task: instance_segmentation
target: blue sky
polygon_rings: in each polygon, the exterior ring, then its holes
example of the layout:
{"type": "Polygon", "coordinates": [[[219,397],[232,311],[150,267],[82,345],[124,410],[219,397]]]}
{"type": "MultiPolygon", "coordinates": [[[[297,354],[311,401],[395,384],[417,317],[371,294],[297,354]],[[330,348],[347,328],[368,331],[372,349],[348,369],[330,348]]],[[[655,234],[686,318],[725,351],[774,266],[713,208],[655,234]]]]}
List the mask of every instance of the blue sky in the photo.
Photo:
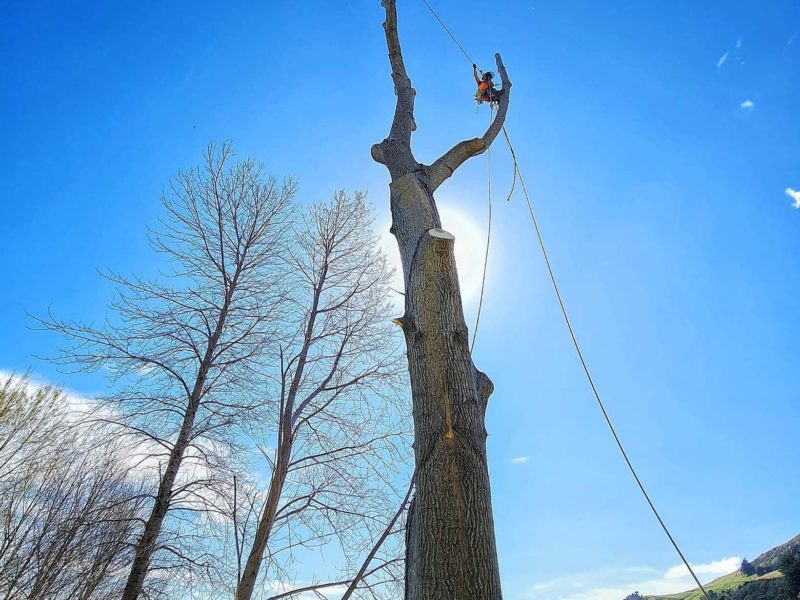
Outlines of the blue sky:
{"type": "MultiPolygon", "coordinates": [[[[481,67],[491,68],[493,52],[501,51],[514,85],[508,124],[583,348],[618,429],[656,502],[689,557],[711,575],[728,567],[725,557],[750,557],[800,532],[797,424],[800,418],[799,319],[800,211],[786,190],[800,190],[800,6],[795,2],[484,2],[439,0],[434,5],[481,67]]],[[[336,189],[366,189],[387,222],[387,173],[369,157],[369,147],[387,133],[393,105],[378,1],[304,2],[41,2],[7,5],[0,37],[0,159],[0,260],[4,273],[0,310],[0,370],[26,370],[88,395],[103,383],[91,377],[66,377],[33,356],[51,353],[58,341],[33,329],[25,311],[101,319],[110,291],[95,272],[105,267],[144,274],[158,270],[144,233],[160,214],[159,194],[171,173],[195,163],[208,140],[232,139],[240,154],[256,156],[276,175],[296,174],[304,203],[327,197],[336,189]]],[[[615,598],[618,589],[683,585],[674,555],[627,473],[591,398],[553,299],[520,196],[505,204],[511,169],[507,151],[498,144],[492,154],[496,202],[494,236],[476,361],[496,382],[487,422],[498,543],[506,598],[615,598]]],[[[400,1],[400,29],[408,68],[417,92],[416,157],[429,162],[458,139],[479,134],[486,123],[485,107],[476,112],[470,66],[419,1],[400,1]]],[[[477,246],[485,226],[486,164],[484,156],[468,163],[442,188],[437,198],[462,225],[459,241],[477,246]]],[[[480,271],[477,258],[460,265],[466,279],[480,271]]],[[[468,302],[468,322],[476,310],[474,295],[468,302]]]]}

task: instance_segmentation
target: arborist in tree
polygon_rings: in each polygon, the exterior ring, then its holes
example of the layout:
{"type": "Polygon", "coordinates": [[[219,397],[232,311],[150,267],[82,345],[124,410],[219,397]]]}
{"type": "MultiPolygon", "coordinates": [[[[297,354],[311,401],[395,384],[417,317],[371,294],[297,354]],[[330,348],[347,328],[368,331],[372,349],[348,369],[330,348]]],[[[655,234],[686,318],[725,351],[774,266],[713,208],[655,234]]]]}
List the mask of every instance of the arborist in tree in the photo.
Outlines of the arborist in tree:
{"type": "Polygon", "coordinates": [[[494,87],[493,79],[493,73],[489,71],[483,72],[481,77],[479,77],[479,71],[477,65],[473,64],[473,73],[475,81],[478,86],[475,96],[475,100],[480,103],[488,102],[491,103],[497,103],[505,90],[499,90],[494,87]]]}

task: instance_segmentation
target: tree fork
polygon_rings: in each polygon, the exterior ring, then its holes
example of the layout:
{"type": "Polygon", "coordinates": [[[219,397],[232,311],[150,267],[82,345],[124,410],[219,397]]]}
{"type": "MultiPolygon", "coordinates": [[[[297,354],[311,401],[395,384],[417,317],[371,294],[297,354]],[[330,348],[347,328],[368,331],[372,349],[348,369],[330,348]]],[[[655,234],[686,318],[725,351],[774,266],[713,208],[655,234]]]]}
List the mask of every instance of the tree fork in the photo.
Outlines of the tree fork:
{"type": "Polygon", "coordinates": [[[504,125],[511,85],[499,54],[495,56],[504,89],[495,118],[483,136],[458,143],[430,165],[419,164],[411,151],[411,136],[416,127],[414,119],[414,90],[406,72],[399,41],[395,0],[382,0],[386,15],[384,27],[397,102],[389,136],[371,148],[372,158],[387,167],[390,175],[391,230],[398,242],[405,281],[405,312],[400,321],[406,339],[415,429],[416,494],[409,512],[406,540],[406,600],[498,600],[502,597],[495,541],[486,450],[485,411],[493,386],[489,378],[475,367],[470,352],[453,250],[455,237],[443,229],[433,193],[463,162],[487,150],[504,125]]]}

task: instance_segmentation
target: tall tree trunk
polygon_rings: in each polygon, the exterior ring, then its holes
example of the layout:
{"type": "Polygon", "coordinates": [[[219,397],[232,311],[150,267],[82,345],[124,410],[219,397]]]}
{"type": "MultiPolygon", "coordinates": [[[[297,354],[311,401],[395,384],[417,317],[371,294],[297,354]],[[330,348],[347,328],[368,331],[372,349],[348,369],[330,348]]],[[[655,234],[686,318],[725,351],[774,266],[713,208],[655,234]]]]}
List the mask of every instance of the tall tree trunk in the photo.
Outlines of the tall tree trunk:
{"type": "Polygon", "coordinates": [[[405,335],[411,384],[415,433],[416,491],[407,525],[406,600],[499,600],[502,596],[496,550],[486,449],[485,411],[493,386],[488,377],[476,369],[471,357],[454,256],[454,236],[443,230],[433,193],[465,160],[486,150],[502,128],[507,110],[511,85],[499,54],[496,58],[504,89],[495,119],[483,137],[460,142],[431,165],[418,164],[411,150],[411,133],[416,129],[413,114],[415,92],[405,70],[398,37],[395,0],[383,0],[386,16],[385,29],[397,105],[389,136],[371,149],[373,158],[387,167],[391,176],[390,197],[393,221],[391,230],[398,242],[405,280],[405,312],[400,321],[405,335]]]}
{"type": "Polygon", "coordinates": [[[254,591],[264,552],[267,546],[277,513],[278,507],[288,471],[291,454],[291,441],[281,445],[275,462],[275,466],[270,483],[267,498],[258,523],[253,543],[235,593],[235,600],[250,600],[254,591]]]}
{"type": "Polygon", "coordinates": [[[180,466],[191,440],[192,430],[203,395],[207,376],[214,360],[214,356],[227,319],[230,304],[240,273],[238,268],[230,283],[214,330],[208,341],[206,350],[200,363],[195,381],[190,393],[177,439],[170,453],[166,469],[161,479],[152,510],[136,547],[135,555],[121,600],[137,600],[142,592],[145,578],[150,568],[152,557],[156,549],[158,537],[171,504],[174,486],[180,466]]]}
{"type": "Polygon", "coordinates": [[[179,436],[170,454],[166,469],[161,479],[152,510],[136,548],[135,555],[121,600],[137,600],[142,591],[145,578],[149,570],[152,556],[156,548],[157,539],[170,505],[173,487],[188,443],[189,436],[196,414],[196,408],[188,410],[185,415],[179,436]]]}
{"type": "Polygon", "coordinates": [[[329,266],[326,259],[320,271],[312,296],[312,302],[305,328],[302,348],[298,356],[297,365],[291,379],[288,392],[281,400],[278,443],[274,470],[271,478],[266,501],[260,516],[253,542],[242,574],[237,584],[235,600],[251,600],[254,591],[263,558],[275,521],[281,496],[289,469],[294,439],[295,405],[300,385],[307,362],[318,314],[321,295],[325,285],[329,266]]]}

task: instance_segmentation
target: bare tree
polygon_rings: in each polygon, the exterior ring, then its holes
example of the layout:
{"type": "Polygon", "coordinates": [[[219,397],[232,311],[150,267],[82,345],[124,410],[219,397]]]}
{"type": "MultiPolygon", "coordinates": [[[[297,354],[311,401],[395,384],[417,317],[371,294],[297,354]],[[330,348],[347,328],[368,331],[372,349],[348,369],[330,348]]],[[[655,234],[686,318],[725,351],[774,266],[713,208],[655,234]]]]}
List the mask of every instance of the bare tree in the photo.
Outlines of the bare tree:
{"type": "Polygon", "coordinates": [[[387,541],[395,532],[395,528],[399,521],[401,516],[407,511],[408,506],[414,487],[414,480],[413,476],[406,494],[399,506],[396,513],[392,516],[385,528],[377,538],[370,549],[357,573],[349,583],[347,588],[340,600],[348,600],[371,574],[380,566],[371,568],[371,565],[383,548],[387,541]]]}
{"type": "MultiPolygon", "coordinates": [[[[369,545],[393,512],[393,476],[403,464],[401,446],[405,442],[403,420],[398,420],[399,344],[387,299],[390,272],[371,226],[371,210],[360,192],[351,197],[339,191],[329,203],[313,205],[295,232],[289,267],[294,310],[288,326],[288,339],[277,357],[278,401],[269,405],[271,413],[262,421],[262,431],[274,432],[274,449],[263,452],[272,470],[251,538],[243,528],[236,540],[250,540],[249,551],[236,553],[245,560],[238,574],[236,600],[249,600],[253,595],[260,572],[289,581],[286,553],[301,547],[325,545],[334,539],[349,561],[341,569],[353,573],[353,560],[369,545]]],[[[322,590],[341,583],[340,579],[308,585],[299,590],[284,590],[273,598],[289,597],[303,591],[322,590]]],[[[400,560],[382,561],[384,574],[400,560]]]]}
{"type": "Polygon", "coordinates": [[[119,447],[109,444],[93,448],[90,432],[66,411],[64,396],[53,388],[35,388],[25,379],[8,378],[0,386],[0,557],[0,597],[4,600],[21,597],[31,600],[81,600],[118,598],[124,583],[121,573],[132,558],[137,524],[145,515],[141,484],[133,477],[123,461],[119,447]]]}
{"type": "Polygon", "coordinates": [[[167,215],[152,236],[152,247],[167,259],[170,270],[155,281],[108,274],[120,291],[111,305],[113,317],[101,326],[51,318],[44,324],[73,343],[60,354],[61,363],[87,369],[107,369],[115,392],[104,399],[113,412],[101,420],[118,428],[116,435],[128,437],[131,446],[143,455],[142,460],[156,471],[158,486],[152,496],[152,507],[138,538],[122,599],[135,600],[142,592],[148,571],[167,567],[152,564],[157,550],[190,568],[208,569],[207,558],[190,556],[177,543],[196,535],[182,520],[205,507],[204,496],[215,481],[214,473],[231,455],[231,428],[258,405],[259,361],[274,343],[281,302],[281,275],[276,266],[284,247],[295,183],[290,180],[280,185],[272,178],[263,179],[262,169],[253,159],[232,163],[232,149],[227,143],[218,148],[210,144],[202,167],[177,174],[163,200],[167,215]],[[175,537],[164,536],[164,524],[169,513],[173,515],[175,537]]]}
{"type": "Polygon", "coordinates": [[[485,151],[500,132],[507,113],[511,85],[499,54],[495,57],[504,88],[494,120],[482,137],[460,142],[429,165],[418,163],[411,150],[411,136],[416,127],[414,116],[415,91],[406,72],[398,36],[396,0],[382,0],[386,16],[384,27],[397,106],[388,137],[372,147],[372,158],[386,166],[391,177],[390,193],[393,222],[391,230],[398,242],[405,280],[405,312],[401,320],[406,342],[412,393],[415,434],[416,492],[410,511],[407,541],[406,598],[413,600],[494,600],[502,598],[495,541],[486,450],[485,411],[493,386],[488,377],[473,366],[453,254],[454,236],[443,230],[433,193],[464,161],[485,151]]]}

